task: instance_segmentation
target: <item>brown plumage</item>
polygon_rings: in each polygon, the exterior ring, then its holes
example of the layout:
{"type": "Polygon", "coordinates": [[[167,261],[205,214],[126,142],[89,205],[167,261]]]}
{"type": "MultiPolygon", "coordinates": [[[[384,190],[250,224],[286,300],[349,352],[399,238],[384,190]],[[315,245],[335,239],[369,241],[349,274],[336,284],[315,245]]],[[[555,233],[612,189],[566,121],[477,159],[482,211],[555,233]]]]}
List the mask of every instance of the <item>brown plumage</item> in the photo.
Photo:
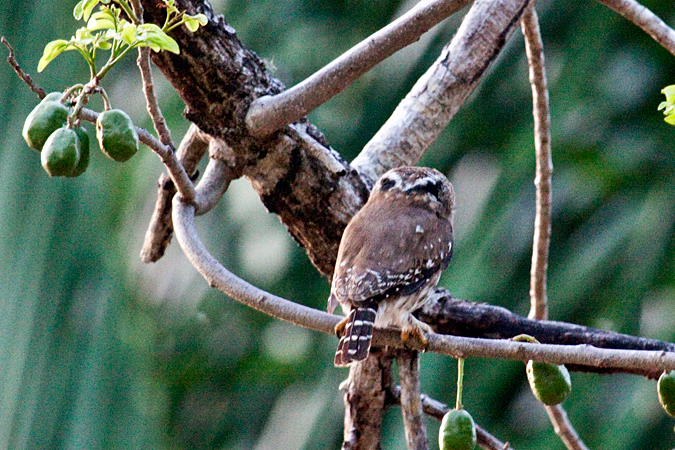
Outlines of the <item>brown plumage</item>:
{"type": "Polygon", "coordinates": [[[333,312],[339,302],[347,316],[335,329],[341,337],[335,357],[335,366],[343,366],[365,359],[368,355],[374,327],[395,326],[401,328],[404,340],[414,335],[425,341],[424,332],[432,331],[430,327],[416,319],[411,313],[423,305],[430,290],[436,287],[442,270],[446,268],[452,255],[452,210],[454,203],[454,193],[451,183],[439,172],[431,168],[402,167],[388,171],[378,180],[366,204],[352,219],[345,229],[339,249],[328,305],[329,312],[333,312]]]}

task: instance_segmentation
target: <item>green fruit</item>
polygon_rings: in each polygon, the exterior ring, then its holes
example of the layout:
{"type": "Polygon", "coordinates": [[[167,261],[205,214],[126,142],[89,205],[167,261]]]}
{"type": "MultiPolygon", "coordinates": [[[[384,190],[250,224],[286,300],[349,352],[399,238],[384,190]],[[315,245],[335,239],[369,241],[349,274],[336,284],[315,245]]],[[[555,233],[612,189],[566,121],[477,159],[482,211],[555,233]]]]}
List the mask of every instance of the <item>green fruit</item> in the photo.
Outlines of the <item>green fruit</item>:
{"type": "Polygon", "coordinates": [[[477,441],[475,424],[470,414],[465,409],[454,409],[445,414],[442,420],[439,432],[439,444],[440,450],[474,450],[476,446],[477,441]]]}
{"type": "Polygon", "coordinates": [[[675,417],[675,371],[671,371],[667,373],[665,371],[660,377],[657,384],[657,388],[659,399],[659,401],[666,412],[670,415],[675,417]]]}
{"type": "Polygon", "coordinates": [[[48,94],[41,100],[41,104],[42,103],[49,101],[60,101],[61,97],[63,96],[63,92],[53,92],[48,94]]]}
{"type": "Polygon", "coordinates": [[[63,104],[57,101],[51,100],[47,100],[48,97],[54,98],[56,93],[50,93],[43,101],[38,104],[28,116],[25,121],[22,134],[27,144],[32,148],[40,152],[49,136],[56,130],[66,124],[69,113],[69,109],[63,104]]]}
{"type": "Polygon", "coordinates": [[[557,365],[529,360],[527,364],[526,369],[527,377],[532,391],[537,398],[543,403],[547,405],[553,405],[561,403],[571,392],[571,381],[569,373],[564,365],[557,365]]]}
{"type": "Polygon", "coordinates": [[[90,154],[90,140],[85,128],[81,127],[73,129],[78,137],[78,146],[80,157],[77,165],[74,170],[72,174],[67,175],[71,177],[76,177],[82,174],[87,168],[89,164],[90,154]]]}
{"type": "Polygon", "coordinates": [[[75,131],[66,127],[58,129],[51,134],[45,143],[41,155],[41,164],[50,176],[71,176],[78,164],[80,158],[78,137],[75,131]]]}
{"type": "Polygon", "coordinates": [[[96,129],[97,139],[101,149],[107,156],[116,161],[123,162],[132,157],[138,150],[139,145],[137,132],[131,120],[127,114],[120,110],[113,109],[104,112],[99,115],[96,124],[96,129]]]}

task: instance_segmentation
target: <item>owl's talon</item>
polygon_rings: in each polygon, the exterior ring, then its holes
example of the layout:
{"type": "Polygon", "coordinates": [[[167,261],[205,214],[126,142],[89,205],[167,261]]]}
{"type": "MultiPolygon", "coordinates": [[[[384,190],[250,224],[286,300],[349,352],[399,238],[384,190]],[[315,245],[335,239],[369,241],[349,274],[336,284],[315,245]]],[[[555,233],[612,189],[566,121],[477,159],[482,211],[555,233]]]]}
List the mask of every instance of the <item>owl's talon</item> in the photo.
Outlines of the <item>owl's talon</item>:
{"type": "Polygon", "coordinates": [[[425,347],[428,343],[428,338],[426,337],[426,333],[432,333],[433,329],[427,324],[418,320],[414,316],[410,315],[409,320],[409,326],[404,327],[401,331],[401,338],[404,344],[408,344],[414,339],[420,341],[425,347]]]}
{"type": "Polygon", "coordinates": [[[349,321],[349,316],[348,316],[343,319],[334,327],[334,331],[337,336],[341,338],[344,333],[345,329],[349,321]]]}

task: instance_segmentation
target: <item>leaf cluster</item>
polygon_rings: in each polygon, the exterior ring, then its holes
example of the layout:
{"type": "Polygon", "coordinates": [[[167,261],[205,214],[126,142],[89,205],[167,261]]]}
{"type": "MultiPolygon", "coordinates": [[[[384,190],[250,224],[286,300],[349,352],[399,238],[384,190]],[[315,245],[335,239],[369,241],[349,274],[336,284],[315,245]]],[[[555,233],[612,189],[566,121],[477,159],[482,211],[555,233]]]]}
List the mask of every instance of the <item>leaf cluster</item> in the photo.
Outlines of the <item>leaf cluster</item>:
{"type": "Polygon", "coordinates": [[[174,0],[163,0],[166,7],[167,14],[165,22],[161,28],[155,24],[144,24],[134,13],[127,0],[80,0],[73,9],[75,19],[85,21],[87,25],[77,30],[70,40],[58,39],[47,43],[38,65],[38,72],[44,70],[48,64],[65,51],[78,50],[88,64],[92,78],[101,78],[125,55],[132,49],[140,47],[149,47],[156,52],[164,50],[179,54],[179,45],[166,33],[183,24],[192,32],[207,23],[207,18],[202,13],[192,16],[178,10],[174,0]],[[109,58],[101,69],[97,72],[96,63],[99,50],[110,51],[109,58]],[[98,11],[93,11],[98,5],[98,11]]]}

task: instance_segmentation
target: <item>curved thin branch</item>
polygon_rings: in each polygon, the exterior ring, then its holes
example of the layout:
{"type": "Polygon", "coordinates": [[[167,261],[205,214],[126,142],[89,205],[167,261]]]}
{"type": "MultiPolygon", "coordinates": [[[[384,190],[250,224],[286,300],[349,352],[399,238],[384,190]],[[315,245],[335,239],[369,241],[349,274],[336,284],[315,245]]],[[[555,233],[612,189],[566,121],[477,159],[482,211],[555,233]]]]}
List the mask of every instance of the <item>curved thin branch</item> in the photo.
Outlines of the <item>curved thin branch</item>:
{"type": "Polygon", "coordinates": [[[438,136],[473,91],[501,50],[516,27],[524,9],[530,4],[532,0],[476,0],[450,43],[445,47],[437,60],[417,82],[387,121],[353,161],[351,166],[373,184],[384,172],[394,167],[415,164],[430,145],[438,136]]]}
{"type": "MultiPolygon", "coordinates": [[[[476,423],[477,444],[484,450],[513,450],[509,443],[504,443],[492,435],[476,423]]],[[[430,397],[425,394],[421,394],[420,400],[422,405],[423,412],[427,415],[441,421],[446,413],[452,409],[445,404],[430,397]]],[[[401,404],[401,388],[393,385],[387,397],[392,404],[401,404]]]]}
{"type": "Polygon", "coordinates": [[[634,0],[596,0],[624,17],[639,27],[648,34],[658,43],[672,54],[675,55],[675,31],[664,22],[649,9],[634,0]]]}
{"type": "MultiPolygon", "coordinates": [[[[429,334],[427,347],[413,342],[402,343],[399,329],[378,329],[373,338],[373,345],[431,351],[458,358],[475,357],[498,358],[522,361],[534,360],[558,364],[567,364],[620,369],[647,376],[655,377],[665,370],[675,370],[675,352],[659,351],[602,349],[587,345],[567,345],[535,344],[511,341],[429,334]]],[[[173,219],[177,238],[184,252],[193,265],[210,284],[239,301],[268,315],[317,331],[332,334],[341,317],[316,310],[290,301],[266,292],[237,277],[221,265],[207,250],[197,235],[194,222],[196,209],[176,196],[173,203],[173,219]]]]}
{"type": "Polygon", "coordinates": [[[370,36],[297,85],[274,96],[264,96],[257,99],[252,103],[246,118],[246,123],[250,133],[255,137],[263,138],[291,123],[295,122],[343,90],[359,77],[392,54],[416,41],[431,28],[469,3],[469,0],[435,0],[422,2],[400,18],[370,36]]]}
{"type": "Polygon", "coordinates": [[[314,330],[330,334],[334,333],[334,327],[341,319],[337,316],[328,314],[287,300],[264,291],[250,284],[233,274],[220,264],[207,250],[197,235],[194,221],[195,217],[195,208],[176,196],[173,201],[173,221],[177,240],[186,255],[194,267],[201,273],[211,286],[217,288],[238,301],[271,316],[314,330]]]}

